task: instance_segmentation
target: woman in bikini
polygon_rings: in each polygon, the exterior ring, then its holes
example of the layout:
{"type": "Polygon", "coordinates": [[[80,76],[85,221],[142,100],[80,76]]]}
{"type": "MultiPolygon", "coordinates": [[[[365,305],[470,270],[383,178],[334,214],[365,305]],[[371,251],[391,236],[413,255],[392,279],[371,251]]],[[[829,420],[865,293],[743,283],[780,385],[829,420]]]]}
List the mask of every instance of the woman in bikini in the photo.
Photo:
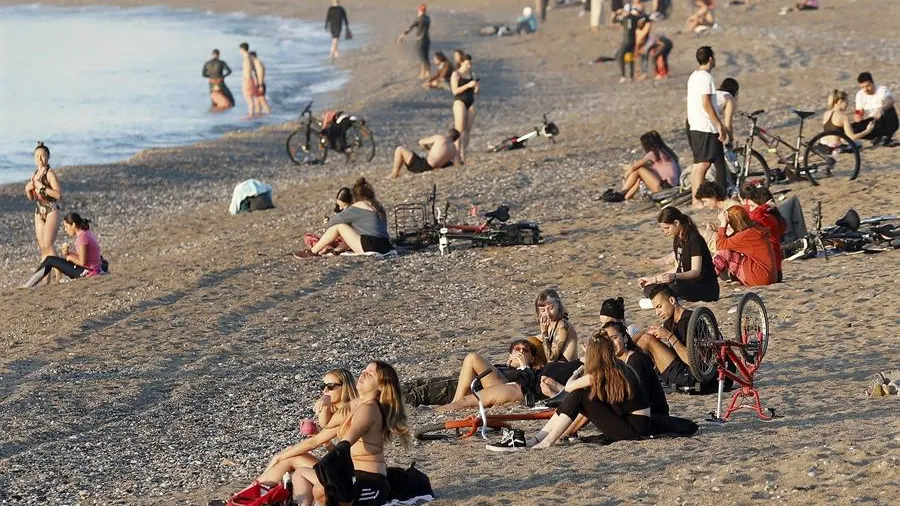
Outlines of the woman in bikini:
{"type": "Polygon", "coordinates": [[[34,201],[36,206],[34,218],[35,233],[42,259],[56,255],[54,244],[57,237],[60,221],[60,207],[58,202],[62,197],[61,189],[57,176],[49,165],[50,152],[43,142],[38,142],[37,146],[34,151],[35,171],[25,187],[25,194],[29,201],[34,201]]]}
{"type": "MultiPolygon", "coordinates": [[[[360,373],[357,385],[360,397],[349,415],[334,431],[339,441],[335,446],[336,450],[349,451],[354,470],[356,494],[353,504],[357,506],[380,506],[388,501],[389,487],[384,452],[385,443],[396,437],[407,447],[411,439],[397,373],[391,365],[380,361],[373,361],[360,373]]],[[[322,486],[314,469],[304,467],[297,470],[292,477],[294,492],[300,506],[311,506],[314,502],[314,491],[317,498],[322,495],[322,486]]]]}
{"type": "Polygon", "coordinates": [[[471,55],[465,54],[457,69],[452,73],[450,81],[451,90],[454,96],[452,108],[454,119],[454,128],[460,132],[460,138],[455,142],[461,163],[465,163],[465,153],[476,116],[475,96],[479,91],[479,82],[472,72],[472,66],[471,55]]]}
{"type": "MultiPolygon", "coordinates": [[[[874,122],[870,122],[866,129],[858,133],[854,133],[851,120],[846,114],[848,103],[847,93],[835,89],[829,94],[828,101],[828,109],[823,118],[823,131],[828,132],[843,132],[852,140],[862,139],[871,133],[874,129],[874,122]]],[[[841,142],[839,138],[832,136],[821,139],[824,144],[834,147],[840,146],[841,142]]]]}
{"type": "Polygon", "coordinates": [[[541,333],[537,340],[544,356],[539,358],[545,362],[541,382],[541,390],[544,395],[551,397],[560,392],[566,382],[581,365],[578,359],[578,342],[576,329],[568,322],[568,314],[557,291],[549,288],[541,291],[536,298],[534,305],[541,333]]]}
{"type": "Polygon", "coordinates": [[[256,480],[260,485],[261,495],[281,481],[284,472],[293,472],[301,468],[311,468],[319,461],[309,452],[320,446],[330,447],[338,429],[350,413],[359,395],[357,389],[356,382],[349,371],[339,368],[327,372],[322,378],[322,397],[313,405],[322,431],[312,437],[285,449],[272,458],[267,468],[256,480]]]}

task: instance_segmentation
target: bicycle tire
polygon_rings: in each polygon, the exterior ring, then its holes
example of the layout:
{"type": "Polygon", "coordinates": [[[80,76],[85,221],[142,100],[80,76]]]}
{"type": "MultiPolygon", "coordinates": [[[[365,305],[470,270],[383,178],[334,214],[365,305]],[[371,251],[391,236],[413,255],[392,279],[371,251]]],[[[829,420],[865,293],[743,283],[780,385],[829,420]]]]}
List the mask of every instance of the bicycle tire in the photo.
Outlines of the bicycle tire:
{"type": "MultiPolygon", "coordinates": [[[[772,180],[772,177],[770,169],[765,159],[758,151],[751,149],[750,152],[751,159],[750,166],[747,170],[747,173],[745,181],[754,180],[761,177],[765,188],[769,188],[772,180]],[[752,163],[754,159],[757,163],[756,164],[752,163]],[[758,165],[759,169],[756,168],[758,165]]],[[[735,151],[741,162],[745,159],[746,146],[744,146],[735,151]]]]}
{"type": "Polygon", "coordinates": [[[348,143],[347,145],[352,148],[351,160],[355,162],[362,160],[369,163],[374,158],[376,151],[376,146],[373,132],[364,123],[354,123],[348,129],[346,133],[348,143]]]}
{"type": "Polygon", "coordinates": [[[688,323],[686,343],[689,359],[689,367],[693,377],[702,384],[708,383],[717,377],[717,349],[712,342],[719,339],[718,326],[714,314],[709,308],[699,307],[692,312],[688,323]]]}
{"type": "Polygon", "coordinates": [[[803,161],[804,171],[809,179],[815,183],[809,166],[811,153],[813,158],[819,158],[818,162],[814,161],[813,163],[824,163],[827,175],[833,175],[839,177],[845,177],[849,180],[855,180],[859,174],[861,159],[858,145],[843,132],[821,132],[812,138],[805,146],[803,161]],[[838,147],[829,146],[819,142],[826,137],[837,137],[842,141],[838,147]],[[850,154],[846,164],[840,164],[840,170],[834,170],[838,160],[842,159],[850,154]]]}
{"type": "Polygon", "coordinates": [[[298,165],[321,164],[325,162],[327,158],[327,148],[321,141],[321,136],[314,123],[313,127],[309,132],[310,136],[308,146],[305,139],[306,131],[306,126],[301,127],[290,134],[286,142],[286,148],[288,155],[292,162],[298,165]]]}
{"type": "Polygon", "coordinates": [[[493,153],[497,153],[502,151],[506,151],[510,150],[515,140],[507,138],[497,145],[489,148],[489,152],[493,153]]]}
{"type": "Polygon", "coordinates": [[[756,293],[748,292],[741,299],[738,305],[736,316],[736,341],[748,345],[740,349],[744,359],[748,364],[758,367],[766,353],[769,339],[769,323],[766,309],[762,300],[756,293]]]}

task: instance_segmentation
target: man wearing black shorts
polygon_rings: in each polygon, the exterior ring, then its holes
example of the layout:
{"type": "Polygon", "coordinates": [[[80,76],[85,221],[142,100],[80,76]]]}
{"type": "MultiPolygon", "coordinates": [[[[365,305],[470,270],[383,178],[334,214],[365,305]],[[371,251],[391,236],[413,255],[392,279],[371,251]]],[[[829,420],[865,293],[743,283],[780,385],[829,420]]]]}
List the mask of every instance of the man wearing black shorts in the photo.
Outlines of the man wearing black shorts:
{"type": "Polygon", "coordinates": [[[693,387],[696,383],[688,365],[689,360],[686,346],[687,328],[692,312],[680,305],[675,295],[666,284],[648,285],[648,296],[652,302],[658,318],[663,322],[661,326],[652,324],[646,332],[635,339],[637,346],[652,356],[655,367],[664,383],[680,389],[693,387]]]}
{"type": "MultiPolygon", "coordinates": [[[[687,90],[687,110],[688,140],[692,151],[694,163],[691,168],[691,191],[693,196],[704,179],[711,164],[716,162],[716,178],[720,185],[724,186],[725,170],[723,144],[727,138],[726,129],[718,114],[716,104],[716,87],[710,71],[715,67],[715,58],[712,48],[708,46],[701,46],[696,53],[699,68],[690,75],[687,90]]],[[[694,207],[698,208],[703,206],[694,196],[694,207]]]]}
{"type": "Polygon", "coordinates": [[[395,178],[399,177],[401,169],[405,167],[412,173],[421,173],[447,167],[459,161],[459,155],[454,143],[461,136],[456,129],[451,129],[445,134],[438,134],[423,138],[418,141],[420,147],[428,150],[428,154],[423,157],[405,147],[400,146],[395,149],[393,166],[390,178],[395,178]]]}

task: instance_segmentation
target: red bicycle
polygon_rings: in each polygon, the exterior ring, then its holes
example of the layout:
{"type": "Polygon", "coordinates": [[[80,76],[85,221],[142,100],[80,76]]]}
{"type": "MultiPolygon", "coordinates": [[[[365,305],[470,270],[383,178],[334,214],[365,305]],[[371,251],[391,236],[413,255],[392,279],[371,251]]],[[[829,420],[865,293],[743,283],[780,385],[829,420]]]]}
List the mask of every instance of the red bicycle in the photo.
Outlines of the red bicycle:
{"type": "Polygon", "coordinates": [[[509,428],[509,422],[535,420],[545,420],[551,418],[555,412],[555,408],[526,413],[496,414],[487,414],[476,387],[479,380],[491,373],[492,368],[478,375],[471,383],[470,387],[479,404],[479,415],[473,415],[460,419],[450,420],[424,426],[415,431],[416,439],[426,441],[453,439],[465,439],[470,437],[480,430],[481,439],[488,439],[486,432],[488,428],[494,429],[509,428]]]}
{"type": "Polygon", "coordinates": [[[718,376],[718,393],[716,411],[708,421],[726,422],[733,412],[742,409],[753,409],[761,420],[770,420],[775,417],[775,410],[771,408],[763,410],[758,391],[754,382],[754,377],[760,366],[767,350],[769,338],[769,324],[765,305],[757,294],[751,292],[744,295],[738,305],[736,317],[736,340],[723,339],[714,315],[709,308],[703,307],[695,309],[688,323],[687,340],[691,372],[698,381],[709,381],[718,376]],[[738,386],[727,409],[721,412],[725,379],[730,379],[738,386]],[[733,371],[727,367],[729,362],[735,366],[733,371]]]}

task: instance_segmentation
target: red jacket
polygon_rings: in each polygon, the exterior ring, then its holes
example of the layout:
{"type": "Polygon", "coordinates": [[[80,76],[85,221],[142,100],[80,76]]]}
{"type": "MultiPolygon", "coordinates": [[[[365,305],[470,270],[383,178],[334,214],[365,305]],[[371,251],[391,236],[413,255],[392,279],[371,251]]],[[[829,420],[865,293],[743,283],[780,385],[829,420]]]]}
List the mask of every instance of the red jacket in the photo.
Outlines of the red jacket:
{"type": "Polygon", "coordinates": [[[717,234],[716,246],[718,250],[729,250],[743,254],[744,258],[738,277],[742,284],[746,286],[760,286],[772,284],[777,281],[777,272],[774,253],[769,239],[770,235],[768,231],[760,227],[753,227],[727,237],[725,227],[719,227],[717,234]]]}
{"type": "Polygon", "coordinates": [[[770,232],[770,239],[775,257],[775,264],[778,272],[782,272],[782,267],[783,253],[781,247],[781,241],[786,229],[785,225],[776,218],[771,212],[772,206],[763,203],[752,210],[748,210],[748,214],[752,220],[762,225],[770,232]]]}

